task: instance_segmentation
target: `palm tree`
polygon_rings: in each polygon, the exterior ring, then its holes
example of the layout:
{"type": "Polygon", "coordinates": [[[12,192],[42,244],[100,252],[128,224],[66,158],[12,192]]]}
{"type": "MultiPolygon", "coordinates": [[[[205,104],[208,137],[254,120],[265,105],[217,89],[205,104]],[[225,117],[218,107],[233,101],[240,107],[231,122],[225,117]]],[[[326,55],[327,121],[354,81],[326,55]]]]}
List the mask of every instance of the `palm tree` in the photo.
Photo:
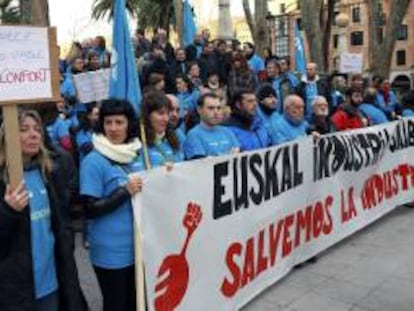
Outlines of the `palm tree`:
{"type": "Polygon", "coordinates": [[[48,0],[21,0],[17,2],[12,0],[2,0],[0,5],[1,17],[3,23],[14,24],[28,24],[40,26],[49,26],[49,13],[48,0]]]}
{"type": "MultiPolygon", "coordinates": [[[[164,28],[168,32],[170,24],[174,24],[174,9],[172,0],[126,0],[126,7],[129,13],[134,17],[138,19],[139,28],[153,28],[151,29],[164,28]]],[[[92,7],[92,18],[98,20],[103,18],[108,15],[108,19],[113,18],[113,8],[114,0],[94,0],[92,7]]]]}
{"type": "Polygon", "coordinates": [[[0,4],[0,10],[1,22],[5,24],[16,24],[20,23],[20,10],[18,5],[13,5],[13,1],[11,0],[6,0],[0,4]]]}
{"type": "MultiPolygon", "coordinates": [[[[92,18],[96,20],[98,20],[103,19],[107,14],[108,16],[108,20],[112,18],[113,16],[114,4],[115,0],[94,0],[93,4],[92,5],[92,18]]],[[[138,15],[138,10],[139,4],[142,0],[126,0],[126,7],[129,12],[133,17],[137,17],[138,15]]]]}

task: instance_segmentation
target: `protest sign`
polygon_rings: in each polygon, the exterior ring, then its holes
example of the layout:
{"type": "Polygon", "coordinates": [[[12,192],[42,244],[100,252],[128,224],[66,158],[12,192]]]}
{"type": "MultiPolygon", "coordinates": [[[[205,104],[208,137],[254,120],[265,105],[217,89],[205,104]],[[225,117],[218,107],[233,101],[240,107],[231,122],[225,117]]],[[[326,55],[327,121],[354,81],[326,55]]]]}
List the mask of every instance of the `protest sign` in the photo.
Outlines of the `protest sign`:
{"type": "Polygon", "coordinates": [[[414,122],[405,120],[354,131],[337,133],[314,140],[310,137],[272,148],[236,155],[198,160],[177,164],[170,173],[163,167],[142,174],[146,188],[134,200],[135,219],[141,228],[147,299],[149,310],[236,310],[288,273],[295,265],[312,257],[383,216],[398,206],[414,199],[414,122]]]}
{"type": "Polygon", "coordinates": [[[60,97],[59,84],[58,59],[58,54],[55,28],[49,28],[22,26],[6,26],[0,25],[0,104],[3,109],[3,117],[5,129],[6,151],[7,160],[10,179],[10,183],[14,186],[22,179],[22,162],[20,141],[16,138],[19,134],[17,104],[57,101],[60,97]]]}
{"type": "Polygon", "coordinates": [[[340,70],[339,68],[340,73],[359,73],[363,71],[363,55],[360,53],[341,53],[340,56],[340,70]]]}
{"type": "Polygon", "coordinates": [[[110,69],[102,69],[95,71],[91,71],[79,74],[73,76],[73,78],[77,92],[78,97],[80,102],[85,103],[96,102],[109,98],[109,92],[110,69]]]}

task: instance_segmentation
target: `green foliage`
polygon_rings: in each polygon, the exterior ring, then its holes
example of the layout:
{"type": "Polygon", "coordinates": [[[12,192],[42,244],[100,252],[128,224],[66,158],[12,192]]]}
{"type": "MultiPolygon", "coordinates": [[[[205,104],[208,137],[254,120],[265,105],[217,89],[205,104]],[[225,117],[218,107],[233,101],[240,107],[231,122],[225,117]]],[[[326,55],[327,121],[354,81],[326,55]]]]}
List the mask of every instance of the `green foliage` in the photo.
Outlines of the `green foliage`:
{"type": "Polygon", "coordinates": [[[11,0],[7,0],[0,6],[2,23],[7,24],[19,24],[21,21],[21,14],[19,5],[14,2],[11,0]]]}
{"type": "MultiPolygon", "coordinates": [[[[98,20],[102,19],[106,16],[108,15],[108,20],[112,18],[113,17],[113,13],[114,5],[115,0],[94,0],[93,4],[92,5],[92,18],[98,20]]],[[[128,11],[133,17],[137,17],[138,15],[138,8],[140,4],[141,0],[126,0],[126,7],[128,11]]]]}
{"type": "MultiPolygon", "coordinates": [[[[174,16],[173,1],[169,0],[126,0],[127,11],[135,18],[137,18],[139,26],[142,28],[150,28],[154,29],[161,27],[168,30],[170,24],[174,24],[174,16]]],[[[92,7],[92,18],[98,20],[106,17],[107,15],[110,20],[113,16],[113,8],[114,0],[94,0],[92,7]]]]}

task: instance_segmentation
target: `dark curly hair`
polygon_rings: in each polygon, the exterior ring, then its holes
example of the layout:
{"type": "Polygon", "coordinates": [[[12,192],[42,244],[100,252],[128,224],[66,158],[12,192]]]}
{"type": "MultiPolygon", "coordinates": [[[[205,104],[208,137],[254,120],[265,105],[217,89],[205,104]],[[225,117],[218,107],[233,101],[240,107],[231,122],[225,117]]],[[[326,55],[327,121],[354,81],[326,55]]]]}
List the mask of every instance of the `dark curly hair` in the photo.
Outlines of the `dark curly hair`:
{"type": "Polygon", "coordinates": [[[99,119],[97,124],[96,133],[103,134],[105,135],[104,128],[104,121],[105,117],[117,115],[123,115],[128,119],[128,123],[127,138],[126,142],[128,142],[137,137],[138,137],[138,119],[134,110],[131,104],[126,100],[119,99],[113,98],[109,98],[111,99],[103,100],[101,103],[99,114],[99,119]]]}

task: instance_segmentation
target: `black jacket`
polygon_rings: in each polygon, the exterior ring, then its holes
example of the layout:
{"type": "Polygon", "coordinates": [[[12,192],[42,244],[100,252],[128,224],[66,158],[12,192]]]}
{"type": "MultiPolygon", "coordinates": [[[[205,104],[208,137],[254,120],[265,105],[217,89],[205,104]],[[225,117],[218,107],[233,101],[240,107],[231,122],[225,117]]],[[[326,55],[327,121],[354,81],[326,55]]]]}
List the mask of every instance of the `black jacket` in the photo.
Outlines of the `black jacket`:
{"type": "MultiPolygon", "coordinates": [[[[21,212],[14,211],[4,200],[5,186],[4,182],[0,180],[0,287],[0,311],[33,311],[35,298],[34,289],[34,282],[32,262],[30,207],[28,206],[21,212]]],[[[58,199],[50,182],[47,186],[50,203],[52,228],[55,239],[55,249],[56,271],[58,280],[60,311],[80,311],[87,310],[87,306],[79,285],[78,276],[73,254],[74,249],[73,236],[69,225],[61,215],[58,199]]]]}

